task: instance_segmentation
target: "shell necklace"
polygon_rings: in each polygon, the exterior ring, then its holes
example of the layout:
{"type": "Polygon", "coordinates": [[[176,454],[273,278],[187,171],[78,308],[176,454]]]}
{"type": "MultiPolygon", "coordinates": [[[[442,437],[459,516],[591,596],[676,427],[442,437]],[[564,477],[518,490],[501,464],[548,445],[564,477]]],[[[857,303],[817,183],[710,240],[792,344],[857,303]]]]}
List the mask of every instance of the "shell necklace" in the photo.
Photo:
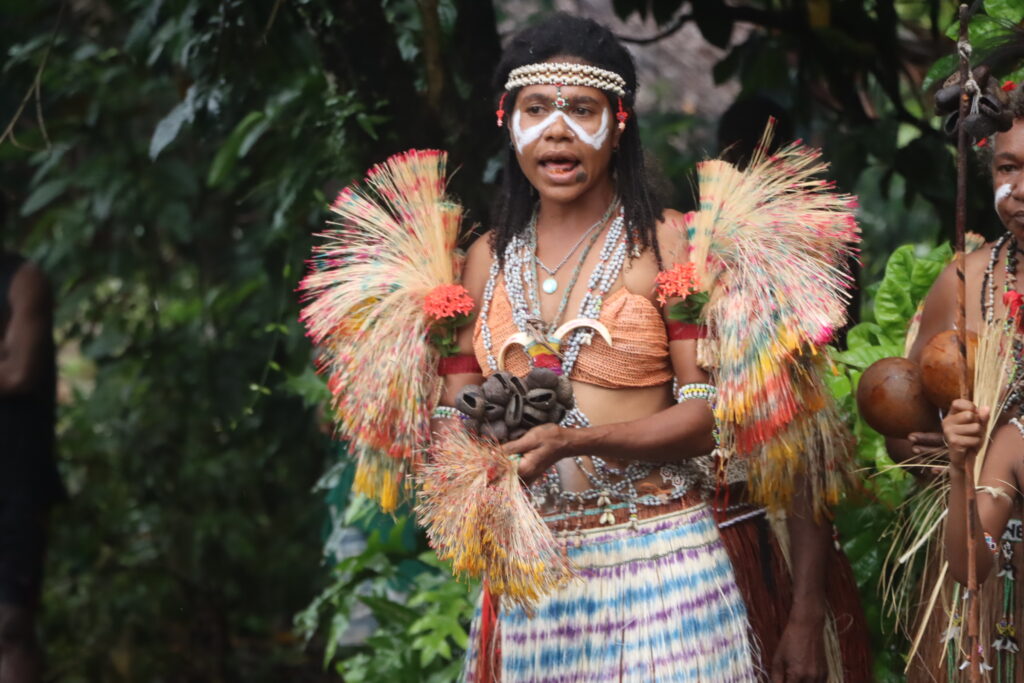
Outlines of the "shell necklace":
{"type": "MultiPolygon", "coordinates": [[[[1008,242],[1004,271],[1004,292],[1016,291],[1018,259],[1018,244],[1013,235],[1008,231],[998,239],[992,248],[982,283],[982,310],[985,321],[991,323],[995,316],[995,282],[994,273],[1001,249],[1008,242]]],[[[1017,416],[1024,416],[1024,393],[1019,383],[1015,381],[1020,374],[1024,353],[1024,345],[1019,337],[1014,338],[1014,352],[1016,363],[1010,379],[1010,385],[1015,387],[1007,397],[1005,406],[1007,410],[1017,405],[1017,416]]]]}

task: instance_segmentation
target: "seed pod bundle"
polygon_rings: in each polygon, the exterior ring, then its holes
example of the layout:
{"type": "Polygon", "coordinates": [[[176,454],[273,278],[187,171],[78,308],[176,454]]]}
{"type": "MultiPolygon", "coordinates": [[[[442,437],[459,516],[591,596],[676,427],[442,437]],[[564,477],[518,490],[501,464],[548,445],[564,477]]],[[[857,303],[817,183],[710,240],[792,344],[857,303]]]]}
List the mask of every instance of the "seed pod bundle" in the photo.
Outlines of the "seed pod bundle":
{"type": "Polygon", "coordinates": [[[569,379],[546,368],[535,368],[522,378],[503,371],[491,375],[480,385],[468,385],[461,390],[456,399],[455,407],[469,417],[463,422],[467,429],[500,443],[516,440],[533,427],[547,423],[560,423],[568,410],[574,406],[572,387],[569,379]]]}

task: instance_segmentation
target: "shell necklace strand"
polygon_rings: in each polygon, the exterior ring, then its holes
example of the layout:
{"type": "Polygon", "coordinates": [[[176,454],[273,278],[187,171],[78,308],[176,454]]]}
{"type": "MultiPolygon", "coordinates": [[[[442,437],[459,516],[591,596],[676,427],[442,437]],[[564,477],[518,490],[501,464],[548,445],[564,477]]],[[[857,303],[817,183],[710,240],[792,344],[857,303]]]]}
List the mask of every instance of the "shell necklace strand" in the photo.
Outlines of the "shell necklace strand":
{"type": "MultiPolygon", "coordinates": [[[[991,249],[990,256],[984,275],[981,289],[982,295],[982,310],[985,322],[992,323],[995,316],[995,282],[994,273],[1001,249],[1008,242],[1004,271],[1004,292],[1016,291],[1018,256],[1018,244],[1012,233],[1007,232],[998,239],[991,249]]],[[[1009,384],[1016,387],[1007,398],[1005,406],[1007,411],[1016,406],[1016,417],[1024,417],[1024,393],[1016,380],[1021,371],[1024,349],[1020,337],[1015,337],[1014,342],[1014,353],[1016,362],[1009,384]]],[[[1019,428],[1024,436],[1024,429],[1019,428]]]]}

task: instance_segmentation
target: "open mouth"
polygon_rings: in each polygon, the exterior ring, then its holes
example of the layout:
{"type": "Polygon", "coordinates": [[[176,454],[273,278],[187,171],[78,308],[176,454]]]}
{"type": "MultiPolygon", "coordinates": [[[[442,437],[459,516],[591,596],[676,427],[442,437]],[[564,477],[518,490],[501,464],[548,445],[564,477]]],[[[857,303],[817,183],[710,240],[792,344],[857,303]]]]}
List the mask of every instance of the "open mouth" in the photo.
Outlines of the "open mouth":
{"type": "Polygon", "coordinates": [[[578,158],[570,153],[562,152],[550,152],[540,156],[539,166],[547,173],[556,178],[564,176],[567,177],[574,173],[580,165],[578,158]]]}

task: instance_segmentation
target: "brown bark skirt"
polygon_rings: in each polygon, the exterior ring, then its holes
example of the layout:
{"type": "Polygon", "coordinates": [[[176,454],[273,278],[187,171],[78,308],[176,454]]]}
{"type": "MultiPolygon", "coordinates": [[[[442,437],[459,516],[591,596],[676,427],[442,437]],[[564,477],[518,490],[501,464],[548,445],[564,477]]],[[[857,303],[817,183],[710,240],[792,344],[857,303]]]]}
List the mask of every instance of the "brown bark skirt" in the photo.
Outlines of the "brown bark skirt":
{"type": "MultiPolygon", "coordinates": [[[[1019,644],[1019,636],[1016,631],[1024,618],[1024,595],[1017,591],[1018,580],[1007,582],[1008,564],[1013,565],[1012,576],[1019,578],[1024,570],[1024,528],[1020,521],[1022,514],[1021,502],[1014,503],[1012,518],[1001,541],[1001,554],[992,571],[981,586],[980,643],[983,649],[985,665],[993,667],[984,679],[996,683],[1007,681],[1024,681],[1024,653],[1015,653],[1005,647],[1006,635],[1010,635],[1014,647],[1019,644]],[[1004,607],[1008,604],[1011,618],[1006,622],[1015,629],[1008,633],[1004,622],[1002,635],[999,631],[1000,621],[1004,620],[1004,607]]],[[[950,626],[950,611],[954,603],[954,596],[963,596],[963,586],[957,592],[955,582],[946,575],[940,594],[931,612],[918,649],[910,662],[907,673],[907,683],[964,682],[969,681],[969,672],[959,668],[967,657],[963,650],[949,654],[945,637],[950,626]]],[[[926,613],[931,594],[939,577],[943,559],[943,543],[932,543],[918,589],[914,637],[926,613]]],[[[966,632],[965,624],[960,627],[966,632]]]]}
{"type": "MultiPolygon", "coordinates": [[[[747,606],[749,620],[760,649],[762,670],[765,682],[771,678],[771,665],[787,622],[793,594],[792,579],[778,540],[764,514],[752,514],[754,507],[742,507],[718,515],[722,539],[735,571],[737,584],[747,606]]],[[[842,680],[848,683],[866,683],[873,680],[869,635],[852,570],[846,556],[839,550],[831,546],[826,569],[826,585],[827,599],[835,622],[842,662],[841,678],[833,671],[830,680],[842,680]]]]}

